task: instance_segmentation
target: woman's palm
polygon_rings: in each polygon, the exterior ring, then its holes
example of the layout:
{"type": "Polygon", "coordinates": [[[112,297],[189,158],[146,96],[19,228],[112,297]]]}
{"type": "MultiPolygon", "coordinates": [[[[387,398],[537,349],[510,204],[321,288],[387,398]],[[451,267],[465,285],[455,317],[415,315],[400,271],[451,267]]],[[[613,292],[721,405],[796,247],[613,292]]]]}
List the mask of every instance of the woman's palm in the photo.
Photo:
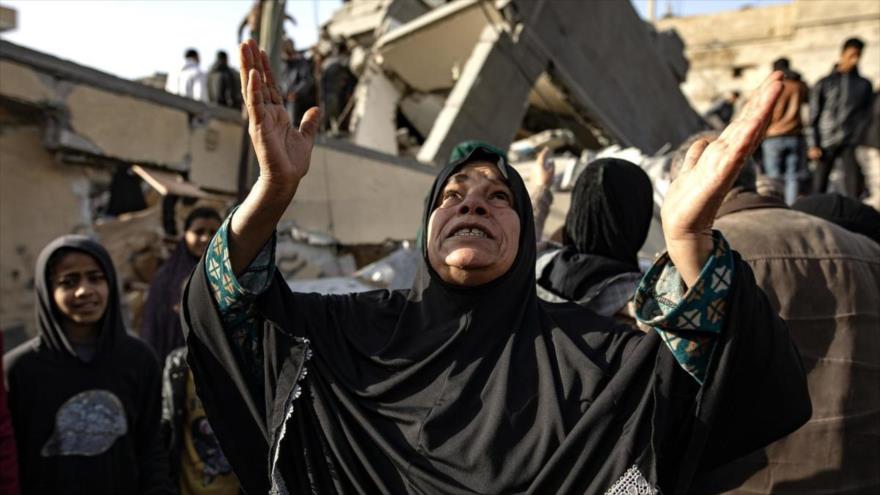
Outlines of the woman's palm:
{"type": "Polygon", "coordinates": [[[286,109],[276,86],[265,52],[260,51],[252,39],[240,46],[240,70],[243,95],[249,118],[249,131],[260,166],[261,179],[273,183],[284,185],[296,185],[308,171],[311,152],[319,124],[319,113],[316,107],[311,109],[304,115],[299,130],[292,126],[286,109]]]}

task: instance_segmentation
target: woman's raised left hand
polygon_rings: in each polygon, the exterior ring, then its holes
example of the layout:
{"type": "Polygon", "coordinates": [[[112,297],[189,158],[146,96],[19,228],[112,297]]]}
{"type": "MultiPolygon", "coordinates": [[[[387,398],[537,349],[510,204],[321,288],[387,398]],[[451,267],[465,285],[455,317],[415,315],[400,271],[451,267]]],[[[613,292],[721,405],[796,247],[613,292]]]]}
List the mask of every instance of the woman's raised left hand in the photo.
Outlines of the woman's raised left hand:
{"type": "Polygon", "coordinates": [[[671,183],[661,210],[663,230],[670,258],[688,286],[696,282],[701,269],[711,253],[713,245],[711,230],[717,212],[724,198],[750,156],[762,141],[774,107],[782,88],[782,72],[775,72],[766,78],[733,122],[725,128],[717,140],[711,142],[700,140],[690,147],[677,178],[671,183]]]}

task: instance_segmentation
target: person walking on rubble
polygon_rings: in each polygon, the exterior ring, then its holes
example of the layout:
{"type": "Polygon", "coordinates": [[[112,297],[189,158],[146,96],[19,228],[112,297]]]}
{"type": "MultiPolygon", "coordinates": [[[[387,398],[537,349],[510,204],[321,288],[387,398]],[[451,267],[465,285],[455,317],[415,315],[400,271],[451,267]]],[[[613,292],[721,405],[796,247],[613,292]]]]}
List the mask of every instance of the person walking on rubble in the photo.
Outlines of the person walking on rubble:
{"type": "Polygon", "coordinates": [[[199,101],[208,101],[208,93],[206,85],[206,77],[200,66],[199,54],[196,50],[191,48],[186,50],[184,66],[177,72],[169,74],[166,86],[168,92],[199,101]]]}
{"type": "Polygon", "coordinates": [[[317,93],[317,86],[315,80],[313,61],[297,50],[292,39],[286,39],[283,44],[282,55],[283,68],[281,86],[292,125],[298,125],[307,110],[316,105],[317,93]]]}
{"type": "Polygon", "coordinates": [[[512,493],[625,493],[637,487],[640,493],[686,492],[693,474],[754,450],[798,428],[811,414],[801,362],[784,326],[755,285],[750,270],[711,227],[716,208],[748,155],[758,144],[780,89],[779,74],[772,75],[719,141],[694,145],[685,172],[670,188],[662,213],[668,253],[649,270],[635,297],[638,317],[657,331],[643,333],[575,305],[542,303],[535,293],[536,244],[531,208],[524,182],[502,153],[478,142],[458,147],[437,177],[426,199],[420,238],[423,260],[412,289],[333,296],[293,293],[274,268],[274,229],[307,172],[320,117],[317,108],[307,112],[298,130],[291,126],[265,56],[252,42],[241,46],[242,79],[261,176],[240,207],[226,220],[185,288],[182,314],[195,385],[222,448],[247,493],[512,493]]]}
{"type": "Polygon", "coordinates": [[[241,90],[238,86],[239,82],[236,73],[228,66],[228,57],[226,52],[221,50],[217,52],[215,61],[211,67],[207,77],[207,81],[208,97],[209,101],[215,104],[239,110],[242,102],[241,97],[241,90]]]}
{"type": "Polygon", "coordinates": [[[863,178],[855,157],[857,131],[861,129],[869,114],[872,97],[872,84],[858,73],[858,64],[864,49],[864,42],[856,37],[844,42],[839,59],[831,74],[823,78],[813,87],[810,97],[810,117],[807,135],[809,159],[817,162],[813,185],[813,193],[826,193],[831,172],[836,167],[843,175],[842,188],[839,192],[858,199],[863,189],[863,178]]]}

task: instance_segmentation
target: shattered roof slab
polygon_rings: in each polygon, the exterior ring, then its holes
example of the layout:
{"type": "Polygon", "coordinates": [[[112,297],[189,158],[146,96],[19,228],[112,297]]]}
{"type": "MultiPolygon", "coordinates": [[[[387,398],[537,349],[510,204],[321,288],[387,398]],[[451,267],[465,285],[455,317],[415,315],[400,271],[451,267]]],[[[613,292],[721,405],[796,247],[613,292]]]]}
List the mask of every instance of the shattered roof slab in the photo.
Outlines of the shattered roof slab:
{"type": "Polygon", "coordinates": [[[381,56],[381,63],[384,69],[396,74],[415,90],[425,92],[451,88],[455,84],[454,67],[461,68],[470,56],[479,38],[483,28],[489,23],[487,13],[496,11],[491,8],[484,10],[477,0],[459,0],[435,9],[387,33],[378,40],[375,46],[381,56]]]}

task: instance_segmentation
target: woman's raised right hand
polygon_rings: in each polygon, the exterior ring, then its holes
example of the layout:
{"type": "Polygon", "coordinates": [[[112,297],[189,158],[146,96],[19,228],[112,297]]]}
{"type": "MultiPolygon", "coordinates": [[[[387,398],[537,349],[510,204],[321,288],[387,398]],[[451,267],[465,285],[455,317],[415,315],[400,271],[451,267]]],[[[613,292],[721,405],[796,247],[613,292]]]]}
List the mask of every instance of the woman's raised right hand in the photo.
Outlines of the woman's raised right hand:
{"type": "Polygon", "coordinates": [[[260,167],[260,181],[277,190],[290,190],[291,197],[301,180],[308,171],[314,140],[319,128],[320,113],[318,109],[313,107],[306,112],[298,130],[292,126],[282,98],[276,85],[266,53],[259,48],[254,40],[249,40],[240,45],[240,72],[242,92],[247,111],[249,123],[249,132],[260,167]]]}

